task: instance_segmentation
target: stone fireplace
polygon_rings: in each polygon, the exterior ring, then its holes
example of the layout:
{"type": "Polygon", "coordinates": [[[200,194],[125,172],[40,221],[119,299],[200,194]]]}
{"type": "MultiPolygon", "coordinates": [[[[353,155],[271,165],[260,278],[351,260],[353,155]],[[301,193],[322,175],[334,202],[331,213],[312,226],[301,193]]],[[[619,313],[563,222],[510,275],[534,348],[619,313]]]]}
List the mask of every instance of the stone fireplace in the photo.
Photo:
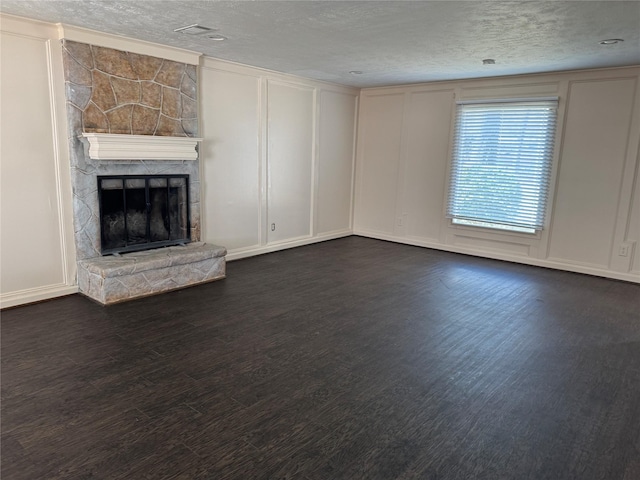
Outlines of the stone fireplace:
{"type": "MultiPolygon", "coordinates": [[[[78,264],[78,281],[80,292],[104,304],[113,303],[221,278],[225,275],[225,248],[201,243],[200,238],[200,189],[197,144],[197,78],[195,65],[65,40],[63,46],[73,198],[74,232],[78,264]],[[99,198],[99,185],[115,188],[113,183],[99,184],[99,179],[113,179],[128,175],[133,189],[139,179],[151,179],[162,184],[161,178],[184,178],[186,192],[182,194],[183,210],[189,214],[185,221],[175,223],[174,227],[184,231],[174,246],[131,253],[133,242],[128,241],[123,249],[104,247],[99,198]],[[106,257],[102,253],[116,253],[106,257]]],[[[167,190],[170,194],[172,180],[166,180],[167,190]]]]}

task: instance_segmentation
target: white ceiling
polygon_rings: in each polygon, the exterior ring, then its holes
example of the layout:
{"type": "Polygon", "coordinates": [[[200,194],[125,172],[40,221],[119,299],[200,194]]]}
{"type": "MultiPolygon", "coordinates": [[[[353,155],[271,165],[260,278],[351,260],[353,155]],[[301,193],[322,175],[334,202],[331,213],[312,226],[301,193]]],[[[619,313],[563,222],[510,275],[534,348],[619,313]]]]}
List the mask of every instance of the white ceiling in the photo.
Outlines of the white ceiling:
{"type": "Polygon", "coordinates": [[[312,1],[90,0],[0,0],[0,11],[50,22],[81,26],[95,30],[193,50],[214,57],[316,79],[361,87],[613,66],[640,65],[640,1],[312,1]],[[204,37],[174,33],[174,29],[195,23],[217,29],[228,41],[215,42],[204,37]],[[611,46],[602,46],[597,42],[608,38],[623,38],[624,42],[611,46]],[[495,65],[482,65],[484,58],[495,58],[495,65]],[[349,74],[352,70],[363,71],[362,75],[349,74]]]}

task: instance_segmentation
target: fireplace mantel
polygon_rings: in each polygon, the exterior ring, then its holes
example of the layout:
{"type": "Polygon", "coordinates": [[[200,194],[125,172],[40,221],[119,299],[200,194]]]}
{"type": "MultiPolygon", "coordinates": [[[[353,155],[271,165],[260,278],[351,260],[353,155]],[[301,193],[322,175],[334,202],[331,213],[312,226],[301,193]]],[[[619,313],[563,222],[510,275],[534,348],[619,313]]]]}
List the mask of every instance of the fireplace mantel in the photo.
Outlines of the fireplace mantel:
{"type": "Polygon", "coordinates": [[[81,133],[83,137],[89,142],[89,156],[91,160],[106,161],[151,160],[198,160],[197,144],[203,138],[119,134],[81,133]]]}

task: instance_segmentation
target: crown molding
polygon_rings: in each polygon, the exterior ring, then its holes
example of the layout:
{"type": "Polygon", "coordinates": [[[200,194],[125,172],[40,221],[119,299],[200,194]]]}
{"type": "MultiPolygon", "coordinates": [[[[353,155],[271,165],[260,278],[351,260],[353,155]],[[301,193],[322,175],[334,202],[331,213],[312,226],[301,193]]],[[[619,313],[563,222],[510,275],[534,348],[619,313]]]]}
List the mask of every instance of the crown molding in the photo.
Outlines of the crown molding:
{"type": "Polygon", "coordinates": [[[65,39],[119,50],[129,52],[157,57],[183,63],[194,65],[199,65],[201,53],[179,48],[166,46],[154,43],[116,35],[104,33],[84,28],[58,23],[58,35],[59,39],[65,39]]]}

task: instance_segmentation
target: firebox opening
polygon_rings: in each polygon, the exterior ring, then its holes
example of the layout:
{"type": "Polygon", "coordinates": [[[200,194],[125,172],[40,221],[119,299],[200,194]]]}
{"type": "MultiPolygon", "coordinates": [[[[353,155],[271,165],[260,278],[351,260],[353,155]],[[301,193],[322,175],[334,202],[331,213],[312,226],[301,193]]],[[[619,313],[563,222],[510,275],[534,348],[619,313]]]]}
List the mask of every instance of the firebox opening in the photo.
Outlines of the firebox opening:
{"type": "Polygon", "coordinates": [[[190,240],[188,175],[111,175],[98,177],[98,189],[100,213],[101,243],[101,251],[103,255],[144,250],[160,247],[188,243],[190,240]]]}

